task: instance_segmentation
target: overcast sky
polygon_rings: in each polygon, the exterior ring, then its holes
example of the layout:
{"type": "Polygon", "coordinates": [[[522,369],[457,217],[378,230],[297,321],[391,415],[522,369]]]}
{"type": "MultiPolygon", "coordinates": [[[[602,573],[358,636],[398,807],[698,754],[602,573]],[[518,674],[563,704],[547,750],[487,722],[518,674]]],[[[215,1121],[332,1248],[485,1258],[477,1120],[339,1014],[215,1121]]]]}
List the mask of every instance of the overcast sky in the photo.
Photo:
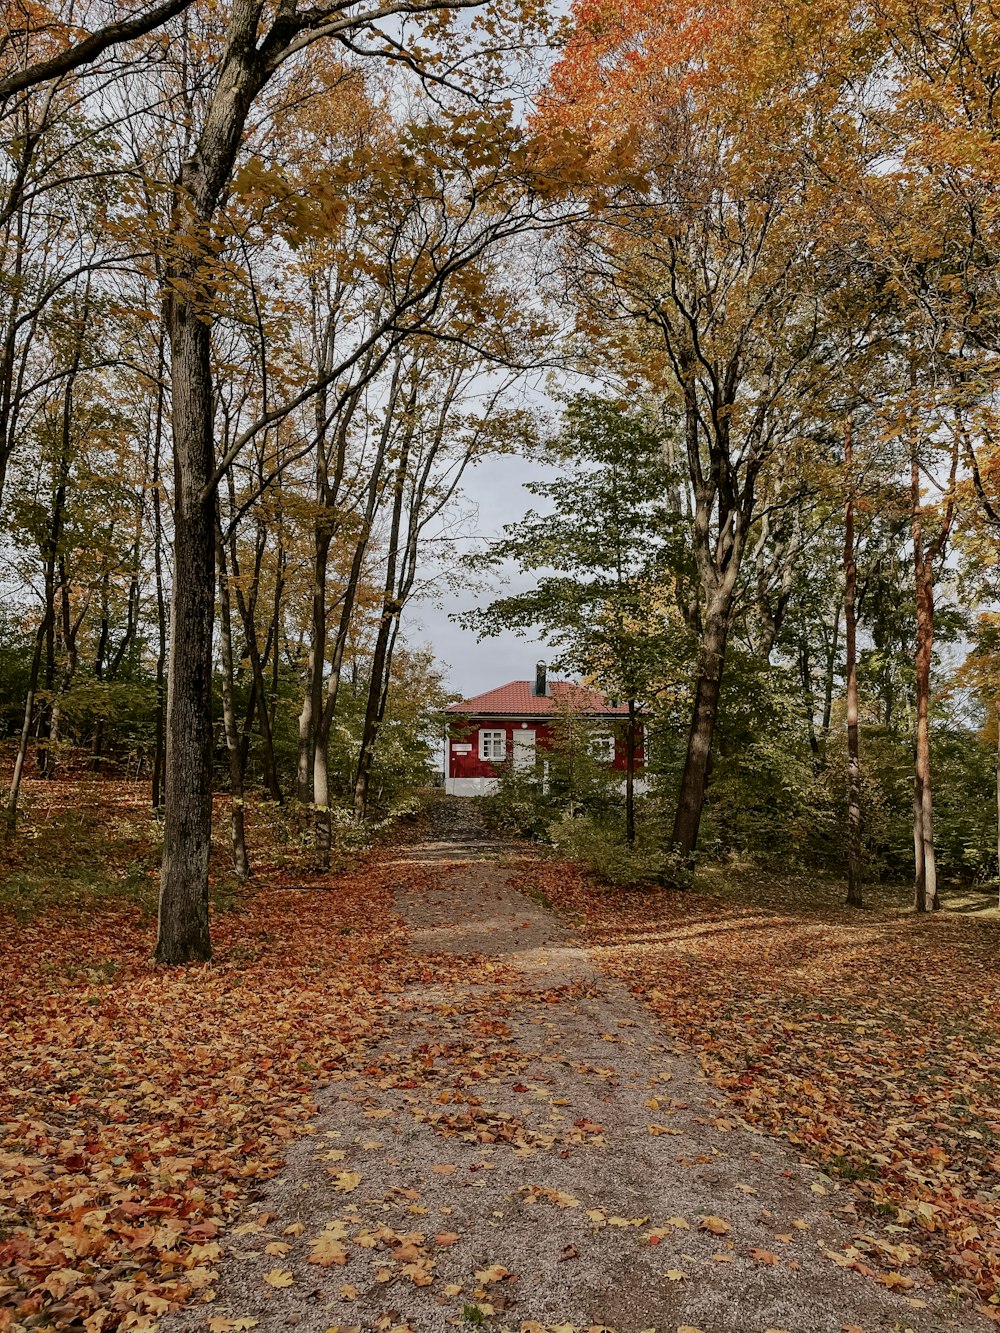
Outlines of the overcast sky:
{"type": "MultiPolygon", "coordinates": [[[[448,684],[466,698],[514,680],[534,679],[535,663],[546,658],[548,652],[543,642],[509,633],[479,642],[474,633],[457,625],[450,616],[486,603],[506,590],[531,587],[533,582],[512,569],[504,575],[493,576],[478,594],[467,585],[444,599],[441,606],[427,599],[411,604],[405,628],[407,640],[415,646],[429,644],[437,660],[447,666],[448,684]]],[[[553,475],[553,471],[515,456],[496,456],[486,460],[467,476],[463,489],[466,497],[478,509],[478,519],[468,525],[482,539],[463,542],[463,549],[477,549],[486,540],[499,534],[505,524],[518,521],[530,507],[541,508],[536,499],[524,489],[524,482],[553,475]]]]}

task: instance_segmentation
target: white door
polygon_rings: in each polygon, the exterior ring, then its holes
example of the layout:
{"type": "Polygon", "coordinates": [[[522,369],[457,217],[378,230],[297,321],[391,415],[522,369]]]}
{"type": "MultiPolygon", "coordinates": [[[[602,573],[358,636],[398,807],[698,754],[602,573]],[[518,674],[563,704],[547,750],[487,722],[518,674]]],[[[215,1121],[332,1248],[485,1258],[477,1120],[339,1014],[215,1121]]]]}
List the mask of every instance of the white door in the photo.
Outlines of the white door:
{"type": "Polygon", "coordinates": [[[512,762],[514,771],[533,771],[535,767],[536,743],[536,734],[533,730],[513,731],[513,745],[512,762]]]}

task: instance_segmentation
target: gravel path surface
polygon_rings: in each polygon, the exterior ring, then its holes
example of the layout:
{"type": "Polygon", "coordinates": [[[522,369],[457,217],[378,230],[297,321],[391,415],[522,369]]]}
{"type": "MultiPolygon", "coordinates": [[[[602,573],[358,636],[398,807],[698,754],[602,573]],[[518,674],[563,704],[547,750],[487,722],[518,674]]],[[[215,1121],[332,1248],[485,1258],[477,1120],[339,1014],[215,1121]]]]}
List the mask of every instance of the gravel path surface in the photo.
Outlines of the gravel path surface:
{"type": "Polygon", "coordinates": [[[619,1333],[862,1333],[986,1328],[973,1313],[947,1307],[918,1271],[904,1270],[915,1287],[893,1292],[834,1262],[859,1229],[850,1193],[799,1161],[781,1144],[743,1129],[726,1111],[687,1056],[673,1049],[639,1002],[600,973],[553,914],[516,891],[517,867],[458,817],[427,844],[401,854],[396,905],[416,951],[427,955],[425,982],[391,995],[390,1038],[359,1068],[328,1088],[313,1134],[291,1147],[284,1172],[270,1183],[226,1240],[215,1302],[164,1322],[163,1328],[264,1329],[446,1331],[454,1328],[615,1330],[619,1333]]]}

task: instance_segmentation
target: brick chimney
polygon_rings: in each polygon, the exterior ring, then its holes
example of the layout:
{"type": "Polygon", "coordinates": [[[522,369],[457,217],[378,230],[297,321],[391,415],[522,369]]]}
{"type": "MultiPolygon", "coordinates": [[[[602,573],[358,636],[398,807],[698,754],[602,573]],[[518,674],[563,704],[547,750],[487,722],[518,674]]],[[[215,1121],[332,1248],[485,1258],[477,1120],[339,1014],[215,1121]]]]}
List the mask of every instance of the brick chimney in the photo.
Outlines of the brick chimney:
{"type": "Polygon", "coordinates": [[[547,693],[547,667],[545,662],[538,662],[536,665],[536,673],[534,691],[534,695],[538,697],[544,697],[547,693]]]}

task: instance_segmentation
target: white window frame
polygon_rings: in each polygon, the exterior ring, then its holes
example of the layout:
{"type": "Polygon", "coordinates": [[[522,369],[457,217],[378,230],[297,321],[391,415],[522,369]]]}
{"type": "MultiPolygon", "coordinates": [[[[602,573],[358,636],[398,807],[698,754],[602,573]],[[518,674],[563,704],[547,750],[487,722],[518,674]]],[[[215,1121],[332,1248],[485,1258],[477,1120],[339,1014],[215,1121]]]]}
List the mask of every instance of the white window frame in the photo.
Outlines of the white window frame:
{"type": "Polygon", "coordinates": [[[612,764],[617,756],[617,744],[615,734],[611,731],[600,731],[592,733],[590,740],[590,753],[595,762],[612,764]]]}
{"type": "Polygon", "coordinates": [[[504,762],[507,757],[507,734],[505,730],[499,729],[480,729],[479,734],[479,760],[487,762],[504,762]]]}

